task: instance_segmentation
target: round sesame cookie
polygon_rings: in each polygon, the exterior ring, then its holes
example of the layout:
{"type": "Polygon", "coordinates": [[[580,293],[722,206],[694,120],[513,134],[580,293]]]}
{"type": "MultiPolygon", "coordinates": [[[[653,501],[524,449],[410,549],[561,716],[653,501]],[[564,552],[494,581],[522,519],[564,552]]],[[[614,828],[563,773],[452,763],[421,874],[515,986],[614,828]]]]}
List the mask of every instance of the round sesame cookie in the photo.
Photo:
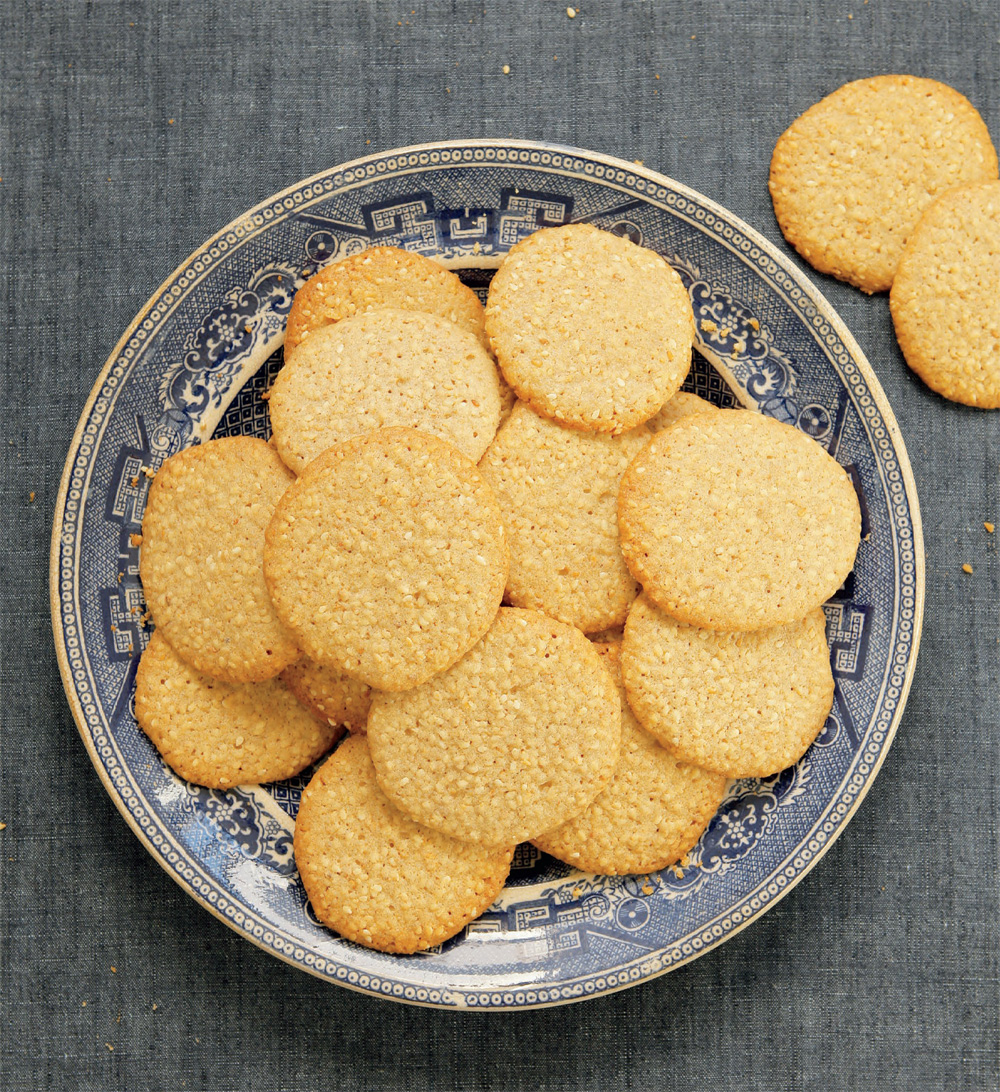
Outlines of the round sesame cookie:
{"type": "Polygon", "coordinates": [[[712,413],[685,417],[656,435],[634,460],[622,479],[618,510],[622,549],[627,564],[653,602],[684,622],[717,630],[754,630],[801,619],[838,589],[852,569],[860,537],[860,505],[847,472],[815,441],[791,426],[752,411],[719,409],[712,413]]]}
{"type": "Polygon", "coordinates": [[[533,840],[539,849],[584,871],[617,875],[654,872],[676,863],[694,846],[719,806],[727,786],[727,777],[678,760],[641,727],[629,708],[622,684],[617,643],[597,646],[619,692],[622,705],[622,754],[612,781],[581,815],[533,840]]]}
{"type": "Polygon", "coordinates": [[[508,572],[508,552],[498,502],[477,467],[448,443],[412,429],[394,428],[370,433],[330,449],[283,497],[267,530],[263,570],[276,610],[309,658],[380,690],[404,690],[417,685],[456,662],[490,628],[500,604],[508,572]]]}
{"type": "Polygon", "coordinates": [[[201,673],[183,661],[157,629],[141,658],[136,676],[135,709],[137,721],[170,767],[183,779],[211,788],[225,789],[240,784],[254,784],[285,779],[298,773],[328,751],[343,730],[314,718],[278,679],[258,683],[230,684],[201,673]]]}
{"type": "Polygon", "coordinates": [[[641,724],[678,758],[732,777],[765,777],[785,769],[800,759],[823,727],[832,706],[834,688],[823,608],[816,608],[800,621],[764,630],[744,633],[712,631],[684,624],[656,608],[644,595],[635,602],[626,625],[621,657],[622,674],[629,704],[641,724]]]}
{"type": "Polygon", "coordinates": [[[395,426],[414,427],[448,441],[475,462],[480,458],[498,429],[501,407],[498,373],[491,358],[474,337],[447,320],[432,315],[389,309],[368,312],[316,331],[285,364],[272,387],[269,404],[274,440],[281,458],[297,475],[325,449],[371,430],[395,426]]]}
{"type": "Polygon", "coordinates": [[[150,489],[142,525],[140,571],[145,597],[159,632],[196,669],[228,682],[262,681],[274,677],[299,656],[297,645],[274,611],[263,577],[264,531],[282,494],[294,479],[271,446],[259,439],[243,436],[215,440],[183,450],[167,459],[157,472],[150,489]]]}
{"type": "Polygon", "coordinates": [[[537,836],[580,814],[609,783],[619,757],[621,716],[618,695],[595,647],[575,628],[534,611],[503,607],[488,634],[451,669],[406,694],[375,694],[369,716],[368,737],[380,785],[394,803],[416,820],[455,837],[486,845],[511,845],[537,836]]]}
{"type": "Polygon", "coordinates": [[[654,432],[658,432],[685,417],[703,413],[710,413],[715,411],[718,407],[697,395],[686,391],[678,391],[647,423],[647,427],[654,432]]]}
{"type": "Polygon", "coordinates": [[[486,310],[486,328],[503,374],[519,397],[540,413],[582,430],[621,433],[647,420],[678,390],[689,370],[695,328],[691,303],[680,277],[659,255],[624,238],[583,223],[539,230],[513,247],[491,282],[486,310]]]}
{"type": "Polygon", "coordinates": [[[427,257],[394,247],[375,247],[322,268],[306,281],[296,293],[288,319],[284,343],[286,358],[316,330],[369,310],[386,308],[429,313],[450,321],[476,337],[485,348],[488,344],[485,333],[483,308],[476,294],[453,273],[427,257]]]}
{"type": "Polygon", "coordinates": [[[617,491],[628,465],[652,435],[643,425],[619,436],[573,430],[536,414],[525,403],[518,403],[479,465],[497,495],[508,536],[511,560],[505,599],[515,606],[536,609],[590,633],[622,624],[639,589],[622,557],[617,528],[617,491]]]}
{"type": "Polygon", "coordinates": [[[318,664],[306,657],[302,657],[282,672],[280,678],[299,701],[315,714],[333,725],[343,725],[353,732],[364,732],[371,699],[371,688],[345,675],[334,667],[318,664]]]}
{"type": "Polygon", "coordinates": [[[303,792],[295,825],[294,846],[296,865],[316,916],[325,924],[356,943],[386,952],[415,953],[446,941],[486,910],[500,893],[508,875],[514,848],[485,848],[438,833],[413,821],[393,806],[378,786],[365,737],[351,737],[322,765],[303,792]]]}
{"type": "Polygon", "coordinates": [[[849,82],[807,110],[780,136],[772,156],[769,185],[777,220],[786,239],[818,270],[849,282],[869,293],[888,290],[892,282],[904,245],[924,209],[936,197],[958,184],[998,178],[997,156],[982,118],[964,95],[937,81],[905,75],[888,75],[849,82]]]}
{"type": "Polygon", "coordinates": [[[955,188],[928,206],[907,243],[891,290],[890,303],[896,334],[908,365],[934,390],[949,399],[980,408],[1000,408],[1000,241],[1000,180],[955,188]]]}

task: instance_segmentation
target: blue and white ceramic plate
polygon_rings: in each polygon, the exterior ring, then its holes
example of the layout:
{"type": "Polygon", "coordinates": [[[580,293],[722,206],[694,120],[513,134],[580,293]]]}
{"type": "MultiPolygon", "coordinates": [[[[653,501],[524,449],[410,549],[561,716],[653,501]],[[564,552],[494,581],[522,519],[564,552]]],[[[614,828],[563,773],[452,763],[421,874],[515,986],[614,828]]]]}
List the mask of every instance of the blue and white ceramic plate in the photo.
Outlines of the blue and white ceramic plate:
{"type": "Polygon", "coordinates": [[[320,977],[381,997],[442,1007],[498,1009],[552,1005],[607,993],[655,977],[711,949],[760,916],[798,882],[842,831],[876,776],[898,724],[915,664],[923,603],[923,553],[915,487],[898,427],[871,368],[838,316],[796,267],[752,229],[706,198],[654,172],[584,150],[523,142],[459,141],[378,154],[322,173],[260,204],[199,248],[157,291],[120,340],[91,393],[68,454],[52,538],[51,591],[54,634],[63,680],[82,738],[108,792],[147,849],[186,891],[228,925],[266,950],[320,977]],[[149,482],[142,472],[181,448],[218,435],[270,435],[265,391],[281,364],[283,331],[293,292],[318,267],[377,244],[405,247],[440,258],[482,294],[505,251],[537,227],[587,221],[657,250],[674,265],[690,292],[700,333],[688,387],[721,406],[741,403],[795,425],[823,444],[850,472],[862,500],[864,538],[855,570],[826,609],[836,686],[835,706],[820,737],[799,764],[775,777],[737,781],[684,868],[649,876],[614,878],[580,874],[524,844],[517,851],[509,885],[494,907],[453,940],[427,953],[401,957],[366,950],[326,930],[312,917],[292,856],[292,827],[305,778],[223,792],[196,787],[175,777],[136,725],[133,708],[135,668],[147,640],[136,544],[149,482]]]}

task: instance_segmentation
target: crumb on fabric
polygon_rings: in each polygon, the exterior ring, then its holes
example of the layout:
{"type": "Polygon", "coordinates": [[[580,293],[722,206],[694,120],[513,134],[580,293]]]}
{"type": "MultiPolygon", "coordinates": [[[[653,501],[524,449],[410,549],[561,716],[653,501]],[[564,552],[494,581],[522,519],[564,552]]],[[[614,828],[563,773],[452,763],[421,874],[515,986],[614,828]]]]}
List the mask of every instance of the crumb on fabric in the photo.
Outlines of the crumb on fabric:
{"type": "Polygon", "coordinates": [[[566,7],[566,14],[568,18],[573,19],[577,16],[577,10],[572,7],[566,7]]]}
{"type": "Polygon", "coordinates": [[[502,68],[502,73],[509,76],[511,69],[509,64],[505,64],[502,68]]]}
{"type": "Polygon", "coordinates": [[[988,534],[993,534],[995,530],[995,526],[992,522],[986,521],[983,525],[988,534]]]}
{"type": "Polygon", "coordinates": [[[29,498],[29,503],[33,503],[37,494],[33,491],[31,491],[30,490],[28,500],[29,498]]]}
{"type": "Polygon", "coordinates": [[[962,565],[962,571],[967,574],[972,574],[974,570],[971,564],[966,563],[962,565]]]}

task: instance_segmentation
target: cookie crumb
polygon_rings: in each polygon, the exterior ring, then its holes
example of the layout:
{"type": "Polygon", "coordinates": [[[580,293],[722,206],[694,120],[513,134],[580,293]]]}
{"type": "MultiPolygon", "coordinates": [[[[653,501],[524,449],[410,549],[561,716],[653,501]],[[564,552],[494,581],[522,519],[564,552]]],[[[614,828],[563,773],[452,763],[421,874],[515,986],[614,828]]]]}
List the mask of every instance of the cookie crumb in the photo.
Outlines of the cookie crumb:
{"type": "Polygon", "coordinates": [[[502,74],[509,75],[511,70],[509,64],[505,64],[502,68],[502,74]]]}
{"type": "Polygon", "coordinates": [[[2,831],[6,829],[7,825],[5,822],[0,822],[0,831],[2,831]]]}
{"type": "Polygon", "coordinates": [[[573,19],[576,17],[577,13],[576,9],[572,7],[566,7],[566,14],[568,18],[573,19]]]}
{"type": "Polygon", "coordinates": [[[992,522],[986,521],[983,525],[988,534],[994,534],[995,526],[992,522]]]}
{"type": "Polygon", "coordinates": [[[117,969],[115,966],[111,966],[110,969],[112,973],[117,973],[117,969]]]}
{"type": "Polygon", "coordinates": [[[131,533],[129,537],[130,545],[133,547],[139,547],[141,544],[143,539],[141,534],[137,533],[131,533]]]}
{"type": "Polygon", "coordinates": [[[633,162],[634,164],[639,166],[643,166],[643,160],[639,159],[634,159],[633,162]]]}
{"type": "MultiPolygon", "coordinates": [[[[137,488],[139,483],[138,475],[137,475],[130,478],[130,488],[137,488]]],[[[30,498],[33,499],[33,493],[30,498]]]]}
{"type": "Polygon", "coordinates": [[[761,327],[759,320],[752,316],[748,321],[750,326],[755,332],[759,332],[761,327]]]}
{"type": "Polygon", "coordinates": [[[966,563],[962,565],[962,571],[967,574],[972,574],[974,570],[971,564],[966,563]]]}
{"type": "Polygon", "coordinates": [[[152,1011],[157,1011],[158,1005],[155,1003],[153,1003],[152,1007],[152,1011]]]}
{"type": "Polygon", "coordinates": [[[642,893],[648,896],[653,894],[654,889],[651,885],[647,884],[642,887],[642,893]]]}
{"type": "Polygon", "coordinates": [[[35,499],[36,494],[34,491],[30,491],[28,499],[29,499],[29,503],[33,503],[35,499]]]}
{"type": "Polygon", "coordinates": [[[705,319],[700,322],[701,331],[708,333],[715,333],[718,329],[717,324],[711,320],[705,319]]]}
{"type": "Polygon", "coordinates": [[[155,476],[156,472],[154,468],[148,467],[142,467],[142,473],[148,480],[152,480],[155,476]]]}
{"type": "Polygon", "coordinates": [[[270,400],[271,396],[271,390],[269,389],[262,392],[260,397],[262,401],[266,402],[270,400]]]}

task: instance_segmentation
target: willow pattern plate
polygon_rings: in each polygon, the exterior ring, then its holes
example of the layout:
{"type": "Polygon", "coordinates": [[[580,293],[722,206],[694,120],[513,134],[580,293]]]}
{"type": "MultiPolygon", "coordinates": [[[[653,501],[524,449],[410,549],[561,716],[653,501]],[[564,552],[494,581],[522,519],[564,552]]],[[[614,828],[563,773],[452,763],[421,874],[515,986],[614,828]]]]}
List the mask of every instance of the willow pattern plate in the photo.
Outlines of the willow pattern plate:
{"type": "Polygon", "coordinates": [[[813,866],[846,825],[875,777],[897,727],[916,660],[923,601],[923,555],[916,493],[904,446],[886,398],[857,345],[831,307],[794,265],[758,234],[716,204],[655,172],[583,150],[524,142],[457,141],[385,152],[321,173],[258,205],[202,246],[161,286],[124,334],[93,388],[68,454],[52,532],[51,579],[53,629],[65,689],[85,745],[108,793],[155,859],[203,906],[254,943],[312,974],[378,996],[441,1007],[498,1009],[552,1005],[603,994],[657,976],[715,947],[767,910],[813,866]],[[737,781],[683,869],[645,877],[612,878],[580,874],[524,844],[516,853],[510,884],[493,907],[455,939],[430,952],[404,957],[372,952],[326,931],[312,916],[291,855],[293,823],[305,778],[223,792],[196,787],[173,776],[137,726],[133,709],[135,666],[148,639],[136,544],[149,482],[143,472],[180,448],[213,436],[270,434],[267,404],[261,398],[281,364],[284,325],[294,291],[315,269],[376,244],[401,246],[439,257],[482,294],[503,253],[529,232],[570,221],[591,222],[658,251],[674,265],[689,290],[700,332],[688,387],[719,405],[745,404],[802,428],[848,468],[862,501],[864,539],[854,572],[826,609],[837,696],[825,729],[802,761],[774,778],[737,781]]]}

